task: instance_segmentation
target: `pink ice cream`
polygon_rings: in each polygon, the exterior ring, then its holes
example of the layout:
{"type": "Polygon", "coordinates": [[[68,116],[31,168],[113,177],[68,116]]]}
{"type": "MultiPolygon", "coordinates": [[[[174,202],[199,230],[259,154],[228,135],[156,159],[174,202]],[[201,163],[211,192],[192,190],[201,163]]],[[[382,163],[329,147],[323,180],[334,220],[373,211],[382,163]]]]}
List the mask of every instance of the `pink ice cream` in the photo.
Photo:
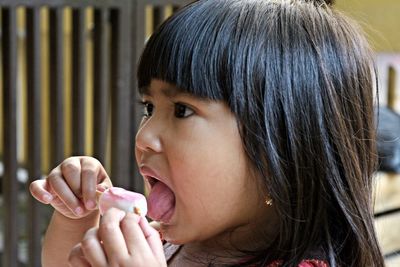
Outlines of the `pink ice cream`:
{"type": "Polygon", "coordinates": [[[97,191],[99,195],[98,200],[98,204],[100,212],[103,215],[106,211],[112,207],[120,209],[127,212],[133,212],[137,214],[142,216],[146,216],[147,212],[147,204],[145,196],[141,194],[126,190],[122,188],[116,187],[112,187],[102,192],[97,191]]]}

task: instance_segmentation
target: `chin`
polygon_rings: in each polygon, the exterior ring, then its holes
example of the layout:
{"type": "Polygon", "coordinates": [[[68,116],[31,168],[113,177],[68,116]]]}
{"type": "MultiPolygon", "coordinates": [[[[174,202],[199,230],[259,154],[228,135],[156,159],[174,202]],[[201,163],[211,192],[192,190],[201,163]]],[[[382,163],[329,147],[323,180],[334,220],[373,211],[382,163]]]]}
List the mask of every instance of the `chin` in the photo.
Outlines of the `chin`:
{"type": "Polygon", "coordinates": [[[163,228],[159,229],[161,230],[163,240],[169,243],[176,245],[181,245],[193,242],[196,241],[188,236],[187,237],[187,233],[183,232],[178,229],[171,229],[171,227],[165,227],[167,228],[163,228]]]}
{"type": "Polygon", "coordinates": [[[164,236],[164,232],[162,235],[164,241],[165,241],[172,244],[177,245],[182,245],[189,242],[188,241],[188,240],[177,237],[178,236],[171,235],[167,233],[164,236]]]}
{"type": "Polygon", "coordinates": [[[174,229],[170,226],[161,224],[160,230],[162,237],[163,240],[169,243],[176,245],[180,245],[185,243],[184,240],[185,239],[180,238],[179,234],[179,230],[174,229]]]}

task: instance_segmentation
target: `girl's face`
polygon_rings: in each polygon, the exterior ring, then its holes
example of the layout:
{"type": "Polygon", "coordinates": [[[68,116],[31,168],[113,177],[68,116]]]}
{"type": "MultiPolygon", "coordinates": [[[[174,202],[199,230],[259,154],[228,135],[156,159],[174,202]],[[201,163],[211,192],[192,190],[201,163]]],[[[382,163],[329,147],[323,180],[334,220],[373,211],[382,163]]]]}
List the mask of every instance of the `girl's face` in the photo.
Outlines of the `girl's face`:
{"type": "Polygon", "coordinates": [[[246,233],[246,227],[254,232],[254,223],[263,221],[266,207],[259,184],[254,177],[250,175],[247,161],[235,117],[225,103],[200,99],[187,94],[181,93],[171,84],[158,80],[152,80],[148,90],[148,94],[143,95],[144,116],[136,137],[136,154],[137,162],[149,193],[148,199],[149,211],[149,216],[161,222],[161,231],[165,240],[177,244],[210,240],[236,229],[243,229],[242,233],[246,233]]]}

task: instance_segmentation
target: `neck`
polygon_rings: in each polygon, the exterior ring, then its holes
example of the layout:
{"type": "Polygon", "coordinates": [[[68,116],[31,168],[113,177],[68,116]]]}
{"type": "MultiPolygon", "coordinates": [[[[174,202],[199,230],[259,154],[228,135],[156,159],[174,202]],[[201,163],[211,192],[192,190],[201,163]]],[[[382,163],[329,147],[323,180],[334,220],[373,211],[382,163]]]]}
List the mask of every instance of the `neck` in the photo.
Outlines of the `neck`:
{"type": "Polygon", "coordinates": [[[237,263],[248,257],[251,252],[263,251],[267,249],[276,235],[277,223],[275,219],[277,217],[269,215],[267,221],[264,217],[260,219],[224,232],[216,236],[211,239],[202,241],[185,244],[181,249],[180,253],[180,257],[186,261],[206,263],[227,264],[237,263]]]}

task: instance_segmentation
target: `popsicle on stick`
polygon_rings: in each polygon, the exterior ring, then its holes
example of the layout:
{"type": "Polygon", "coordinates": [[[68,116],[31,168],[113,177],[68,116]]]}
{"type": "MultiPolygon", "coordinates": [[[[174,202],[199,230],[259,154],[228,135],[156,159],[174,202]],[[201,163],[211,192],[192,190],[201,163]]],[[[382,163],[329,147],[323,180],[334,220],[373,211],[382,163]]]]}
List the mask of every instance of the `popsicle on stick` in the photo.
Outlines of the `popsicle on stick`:
{"type": "Polygon", "coordinates": [[[139,193],[134,192],[126,190],[122,188],[116,187],[112,187],[102,191],[96,191],[97,198],[97,202],[99,207],[100,213],[103,215],[106,211],[112,207],[120,209],[127,212],[133,212],[141,216],[146,216],[147,212],[147,204],[145,196],[139,193]]]}

